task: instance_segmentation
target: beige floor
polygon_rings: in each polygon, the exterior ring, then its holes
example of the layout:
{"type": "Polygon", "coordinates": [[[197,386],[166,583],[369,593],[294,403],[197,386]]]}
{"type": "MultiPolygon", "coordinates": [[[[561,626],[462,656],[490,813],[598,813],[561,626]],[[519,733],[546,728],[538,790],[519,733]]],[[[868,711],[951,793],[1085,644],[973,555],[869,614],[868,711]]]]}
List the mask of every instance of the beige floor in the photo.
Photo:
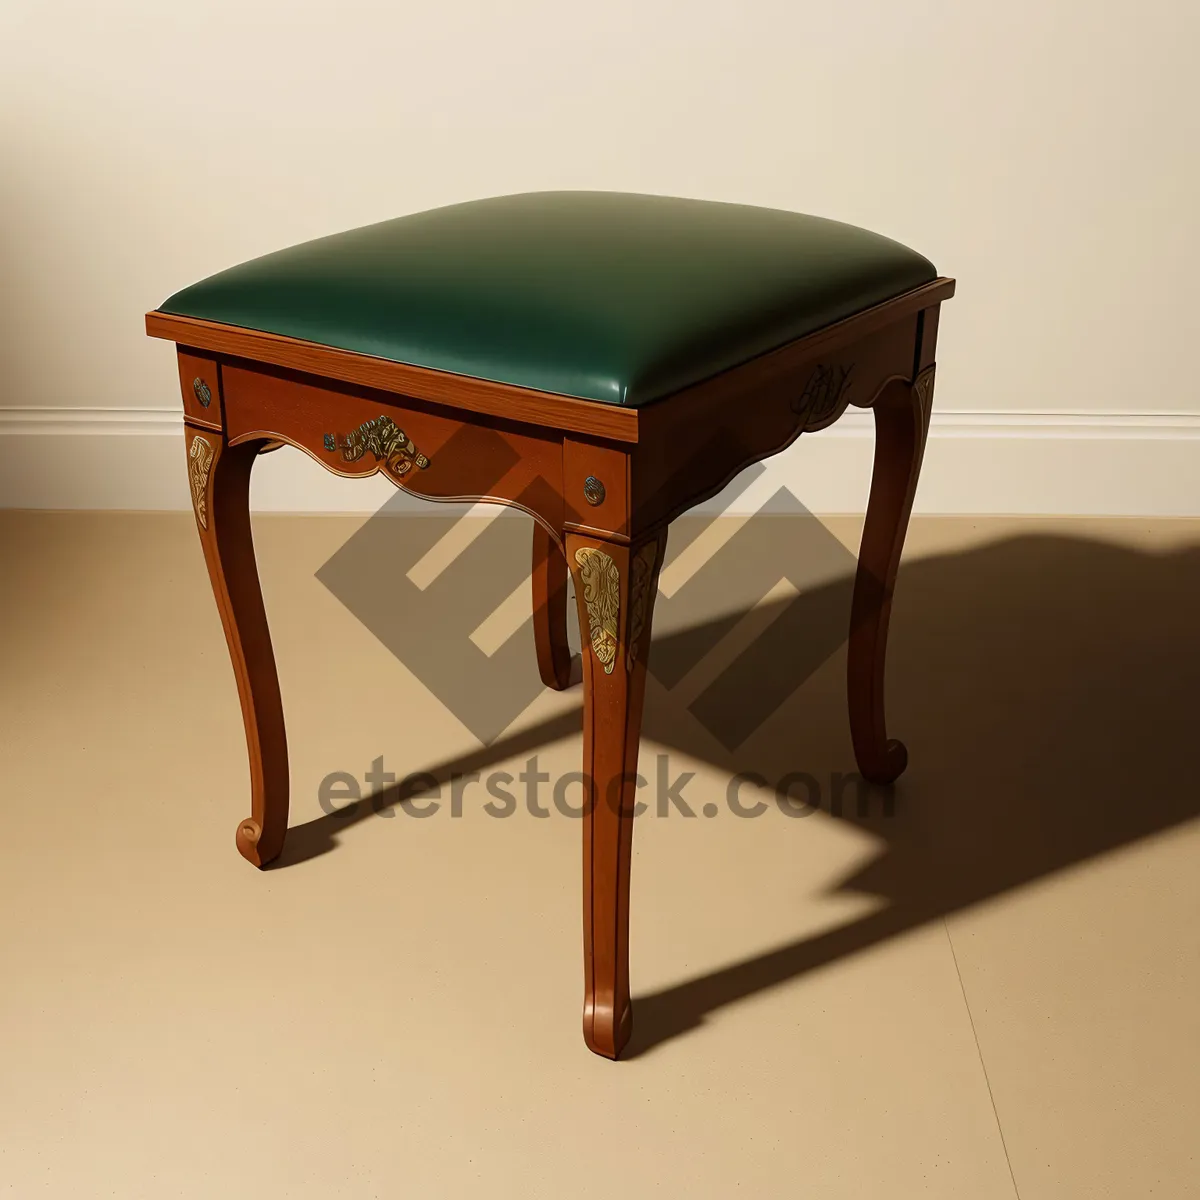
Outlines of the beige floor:
{"type": "MultiPolygon", "coordinates": [[[[244,752],[235,689],[189,516],[39,515],[0,513],[0,781],[0,1193],[17,1196],[812,1197],[1182,1198],[1200,1195],[1200,798],[1195,767],[1200,665],[1200,523],[916,521],[894,618],[891,724],[911,748],[894,815],[639,819],[633,895],[634,1043],[617,1065],[588,1055],[580,1038],[579,826],[565,817],[489,819],[468,792],[462,818],[330,820],[317,805],[317,782],[332,769],[363,773],[380,753],[402,771],[464,763],[515,770],[534,750],[549,773],[574,769],[578,693],[544,694],[489,753],[313,578],[359,521],[345,518],[264,518],[255,527],[291,733],[294,835],[282,867],[259,874],[236,856],[232,834],[247,810],[244,752]]],[[[740,751],[737,763],[771,778],[797,765],[818,775],[851,768],[838,650],[740,751]]],[[[722,798],[730,768],[651,685],[643,757],[667,751],[698,800],[722,798]]]]}

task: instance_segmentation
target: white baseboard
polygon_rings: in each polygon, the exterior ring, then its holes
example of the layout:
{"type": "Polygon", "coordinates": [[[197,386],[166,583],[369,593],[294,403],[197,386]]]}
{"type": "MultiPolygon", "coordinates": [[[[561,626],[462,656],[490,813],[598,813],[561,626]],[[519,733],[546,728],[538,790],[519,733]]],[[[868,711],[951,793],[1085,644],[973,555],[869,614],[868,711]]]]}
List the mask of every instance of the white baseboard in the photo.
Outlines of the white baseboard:
{"type": "MultiPolygon", "coordinates": [[[[1101,412],[935,412],[914,511],[927,514],[1025,514],[1152,517],[1200,516],[1200,414],[1121,414],[1101,412]]],[[[168,409],[0,408],[0,508],[171,510],[189,508],[180,415],[168,409]]],[[[866,508],[874,430],[870,414],[852,411],[829,430],[805,437],[769,464],[769,473],[745,493],[745,504],[757,509],[766,490],[786,486],[814,513],[853,513],[866,508]]],[[[298,451],[285,447],[256,464],[251,501],[258,512],[373,512],[395,493],[385,479],[348,480],[333,476],[298,451]]],[[[741,511],[744,502],[735,499],[731,511],[741,511]]]]}

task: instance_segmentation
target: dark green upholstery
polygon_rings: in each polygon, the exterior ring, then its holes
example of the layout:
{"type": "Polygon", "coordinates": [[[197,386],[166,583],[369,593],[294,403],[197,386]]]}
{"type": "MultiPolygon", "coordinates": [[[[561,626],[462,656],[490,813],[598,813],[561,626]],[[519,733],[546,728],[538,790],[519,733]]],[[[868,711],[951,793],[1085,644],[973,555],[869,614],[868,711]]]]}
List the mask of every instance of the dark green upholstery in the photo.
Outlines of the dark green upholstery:
{"type": "Polygon", "coordinates": [[[416,365],[614,404],[638,406],[936,278],[935,268],[924,257],[889,239],[846,224],[794,213],[739,205],[619,193],[555,192],[501,197],[432,210],[311,241],[231,268],[173,295],[160,311],[261,330],[416,365]]]}

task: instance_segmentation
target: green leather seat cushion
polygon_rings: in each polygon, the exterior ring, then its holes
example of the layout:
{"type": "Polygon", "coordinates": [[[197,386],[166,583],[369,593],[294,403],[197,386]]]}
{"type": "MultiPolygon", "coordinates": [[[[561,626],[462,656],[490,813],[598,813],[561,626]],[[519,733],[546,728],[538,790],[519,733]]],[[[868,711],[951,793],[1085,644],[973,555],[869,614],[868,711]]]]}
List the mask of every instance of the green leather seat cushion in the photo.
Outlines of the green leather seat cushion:
{"type": "Polygon", "coordinates": [[[847,224],[773,209],[666,197],[597,192],[552,192],[499,197],[431,210],[310,241],[233,267],[174,294],[160,311],[260,330],[424,367],[612,404],[639,406],[936,278],[931,262],[895,241],[847,224]]]}

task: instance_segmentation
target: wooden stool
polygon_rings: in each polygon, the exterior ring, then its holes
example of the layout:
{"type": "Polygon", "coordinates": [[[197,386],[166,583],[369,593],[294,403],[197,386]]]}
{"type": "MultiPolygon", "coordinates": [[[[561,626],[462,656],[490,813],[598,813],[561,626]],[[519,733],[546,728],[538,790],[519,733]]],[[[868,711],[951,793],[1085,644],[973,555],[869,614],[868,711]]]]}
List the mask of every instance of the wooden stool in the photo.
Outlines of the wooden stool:
{"type": "Polygon", "coordinates": [[[848,690],[853,744],[862,776],[888,784],[906,767],[906,748],[886,736],[883,697],[884,656],[892,592],[928,429],[939,306],[955,289],[924,257],[886,238],[838,222],[766,209],[651,196],[570,192],[521,195],[454,205],[317,240],[234,267],[181,291],[146,318],[147,333],[177,342],[190,485],[197,524],[236,675],[249,748],[252,814],[237,827],[237,849],[260,868],[281,854],[288,821],[288,767],[283,712],[253,551],[248,505],[249,477],[257,453],[283,441],[340,475],[384,473],[404,490],[433,500],[487,500],[519,507],[533,516],[533,599],[538,665],[547,687],[568,686],[567,571],[573,576],[584,649],[584,1037],[592,1051],[615,1059],[631,1032],[627,933],[633,805],[651,617],[670,519],[723,488],[741,469],[836,421],[849,404],[874,408],[877,434],[874,472],[852,606],[848,690]]]}

